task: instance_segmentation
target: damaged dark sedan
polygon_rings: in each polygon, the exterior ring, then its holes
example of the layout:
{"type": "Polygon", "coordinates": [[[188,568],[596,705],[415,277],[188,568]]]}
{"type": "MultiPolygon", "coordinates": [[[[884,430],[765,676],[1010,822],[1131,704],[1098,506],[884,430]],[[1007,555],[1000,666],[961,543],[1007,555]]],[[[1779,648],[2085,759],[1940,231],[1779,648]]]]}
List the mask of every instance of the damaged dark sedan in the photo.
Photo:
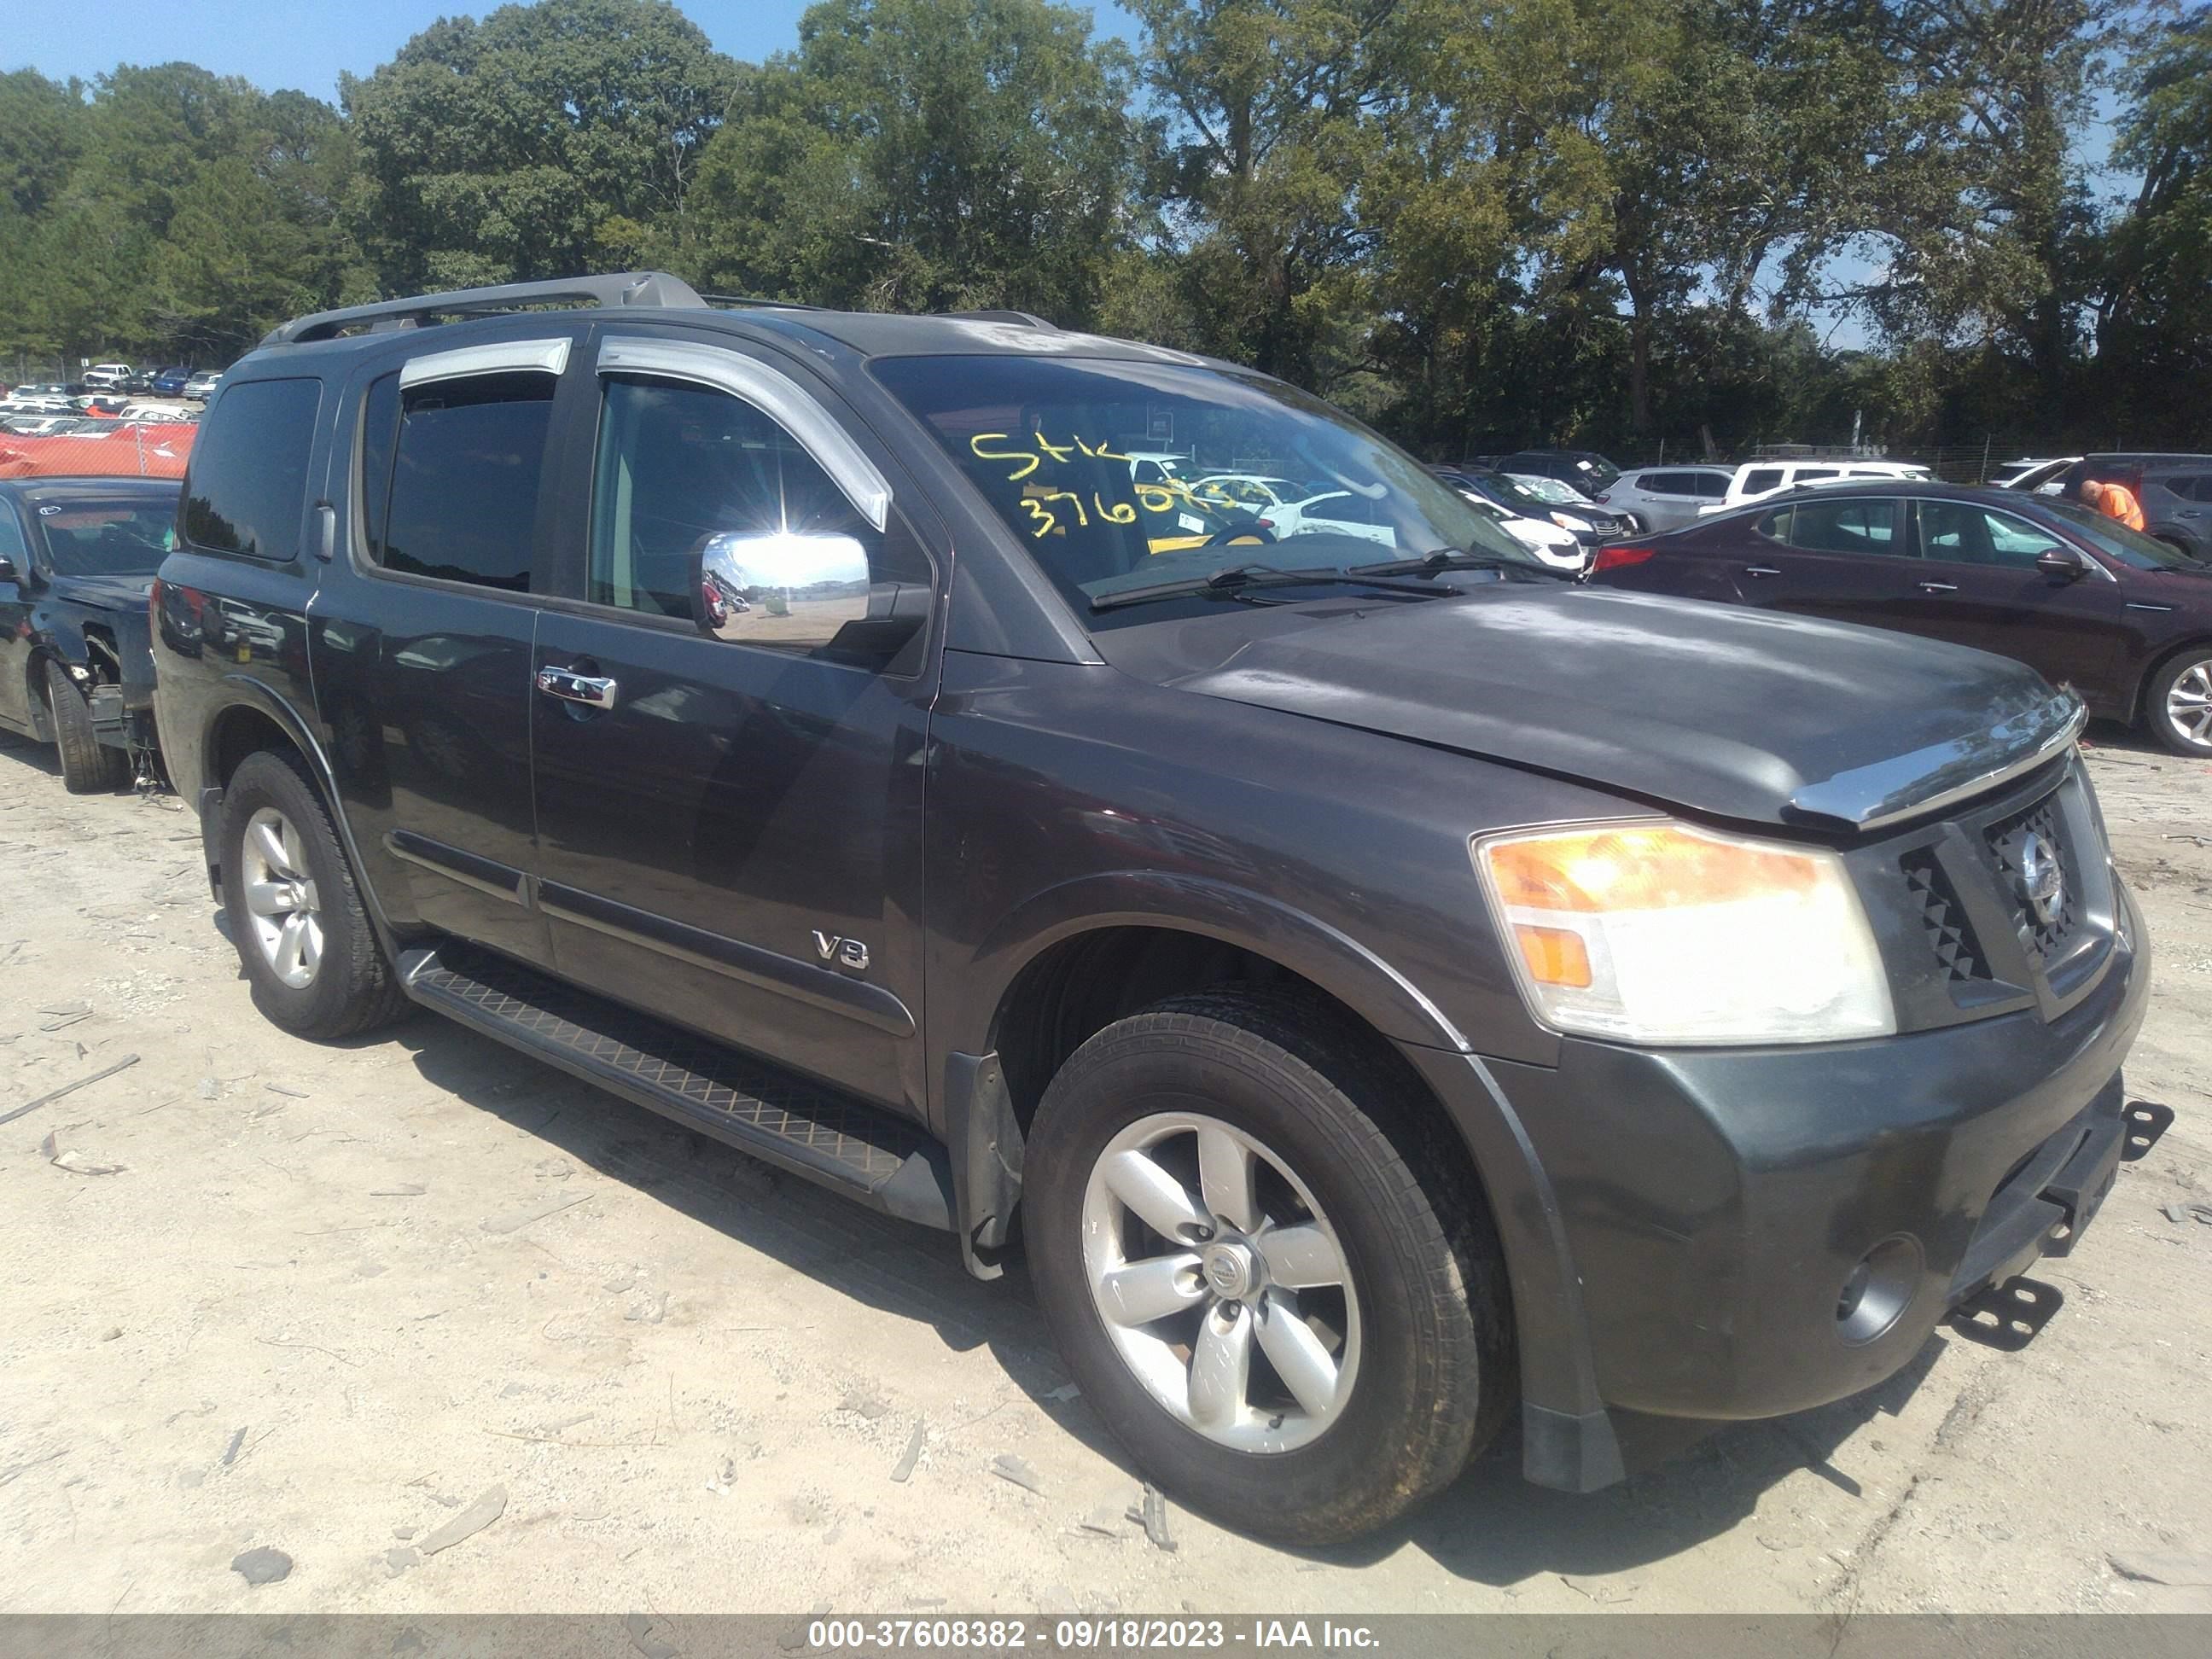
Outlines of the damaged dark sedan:
{"type": "Polygon", "coordinates": [[[79,794],[117,789],[137,777],[159,776],[147,607],[155,571],[173,543],[179,481],[125,477],[0,479],[0,729],[58,746],[65,787],[79,794]]]}

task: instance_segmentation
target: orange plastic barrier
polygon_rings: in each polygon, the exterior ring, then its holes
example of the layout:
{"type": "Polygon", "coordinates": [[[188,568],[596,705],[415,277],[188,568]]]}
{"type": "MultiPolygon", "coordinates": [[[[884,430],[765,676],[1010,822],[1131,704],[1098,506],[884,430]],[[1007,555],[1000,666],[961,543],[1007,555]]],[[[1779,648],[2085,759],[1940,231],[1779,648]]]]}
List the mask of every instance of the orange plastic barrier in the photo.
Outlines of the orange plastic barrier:
{"type": "Polygon", "coordinates": [[[0,477],[94,475],[183,477],[197,429],[195,423],[119,422],[102,434],[39,437],[0,434],[0,477]]]}

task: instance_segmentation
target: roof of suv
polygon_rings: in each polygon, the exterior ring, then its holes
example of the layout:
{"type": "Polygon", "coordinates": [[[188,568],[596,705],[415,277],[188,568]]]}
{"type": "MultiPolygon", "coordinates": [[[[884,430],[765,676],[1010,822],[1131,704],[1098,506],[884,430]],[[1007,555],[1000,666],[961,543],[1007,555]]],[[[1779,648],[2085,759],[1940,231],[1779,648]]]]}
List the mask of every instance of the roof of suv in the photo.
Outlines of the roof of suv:
{"type": "Polygon", "coordinates": [[[316,349],[347,354],[390,343],[397,329],[434,330],[440,338],[464,338],[471,324],[532,314],[556,316],[562,320],[701,322],[736,333],[832,340],[866,357],[959,355],[1070,356],[1201,364],[1212,360],[1168,349],[1101,336],[1066,331],[1030,313],[1005,310],[924,315],[830,311],[788,301],[746,299],[716,304],[665,272],[632,272],[426,295],[313,314],[286,323],[264,338],[252,356],[316,349]],[[568,307],[552,313],[541,308],[558,302],[568,307]]]}

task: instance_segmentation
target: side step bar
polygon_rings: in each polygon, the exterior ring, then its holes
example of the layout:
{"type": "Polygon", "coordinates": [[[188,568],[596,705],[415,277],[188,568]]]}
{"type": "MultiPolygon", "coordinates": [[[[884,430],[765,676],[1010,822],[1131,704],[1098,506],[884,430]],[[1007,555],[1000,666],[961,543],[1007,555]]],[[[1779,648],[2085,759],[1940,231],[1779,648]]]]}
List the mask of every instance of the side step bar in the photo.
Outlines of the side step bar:
{"type": "Polygon", "coordinates": [[[716,1043],[585,992],[487,951],[452,945],[404,952],[399,964],[403,987],[413,1000],[486,1035],[767,1162],[824,1185],[892,1216],[940,1230],[954,1231],[953,1184],[948,1152],[922,1128],[716,1043]]]}

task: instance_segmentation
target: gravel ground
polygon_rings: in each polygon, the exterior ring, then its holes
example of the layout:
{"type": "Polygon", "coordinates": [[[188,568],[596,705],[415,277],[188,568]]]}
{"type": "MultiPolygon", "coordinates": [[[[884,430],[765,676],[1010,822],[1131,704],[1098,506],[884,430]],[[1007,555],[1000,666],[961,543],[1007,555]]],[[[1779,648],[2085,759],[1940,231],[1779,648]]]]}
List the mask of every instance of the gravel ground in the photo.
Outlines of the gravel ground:
{"type": "Polygon", "coordinates": [[[2150,1158],[2128,1167],[2080,1253],[2039,1270],[2068,1300],[2032,1347],[2008,1355],[1940,1333],[1902,1376],[1863,1397],[1781,1422],[1733,1427],[1630,1485],[1581,1499],[1526,1488],[1504,1449],[1402,1528],[1351,1549],[1295,1553],[1255,1543],[1171,1510],[1170,1552],[1126,1516],[1139,1486],[1056,1362],[1018,1273],[994,1287],[969,1281],[949,1239],[869,1215],[434,1017],[336,1048],[295,1042],[256,1015],[199,873],[196,826],[174,800],[66,796],[47,750],[0,745],[0,1113],[136,1054],[136,1063],[0,1127],[0,1611],[2032,1611],[2212,1608],[2211,1227],[2163,1210],[2212,1197],[2212,1061],[2201,1028],[2212,978],[2212,771],[2103,732],[2090,762],[2158,955],[2156,993],[2130,1081],[2183,1116],[2150,1158]],[[232,1561],[262,1546],[290,1557],[289,1575],[255,1588],[232,1561]]]}

